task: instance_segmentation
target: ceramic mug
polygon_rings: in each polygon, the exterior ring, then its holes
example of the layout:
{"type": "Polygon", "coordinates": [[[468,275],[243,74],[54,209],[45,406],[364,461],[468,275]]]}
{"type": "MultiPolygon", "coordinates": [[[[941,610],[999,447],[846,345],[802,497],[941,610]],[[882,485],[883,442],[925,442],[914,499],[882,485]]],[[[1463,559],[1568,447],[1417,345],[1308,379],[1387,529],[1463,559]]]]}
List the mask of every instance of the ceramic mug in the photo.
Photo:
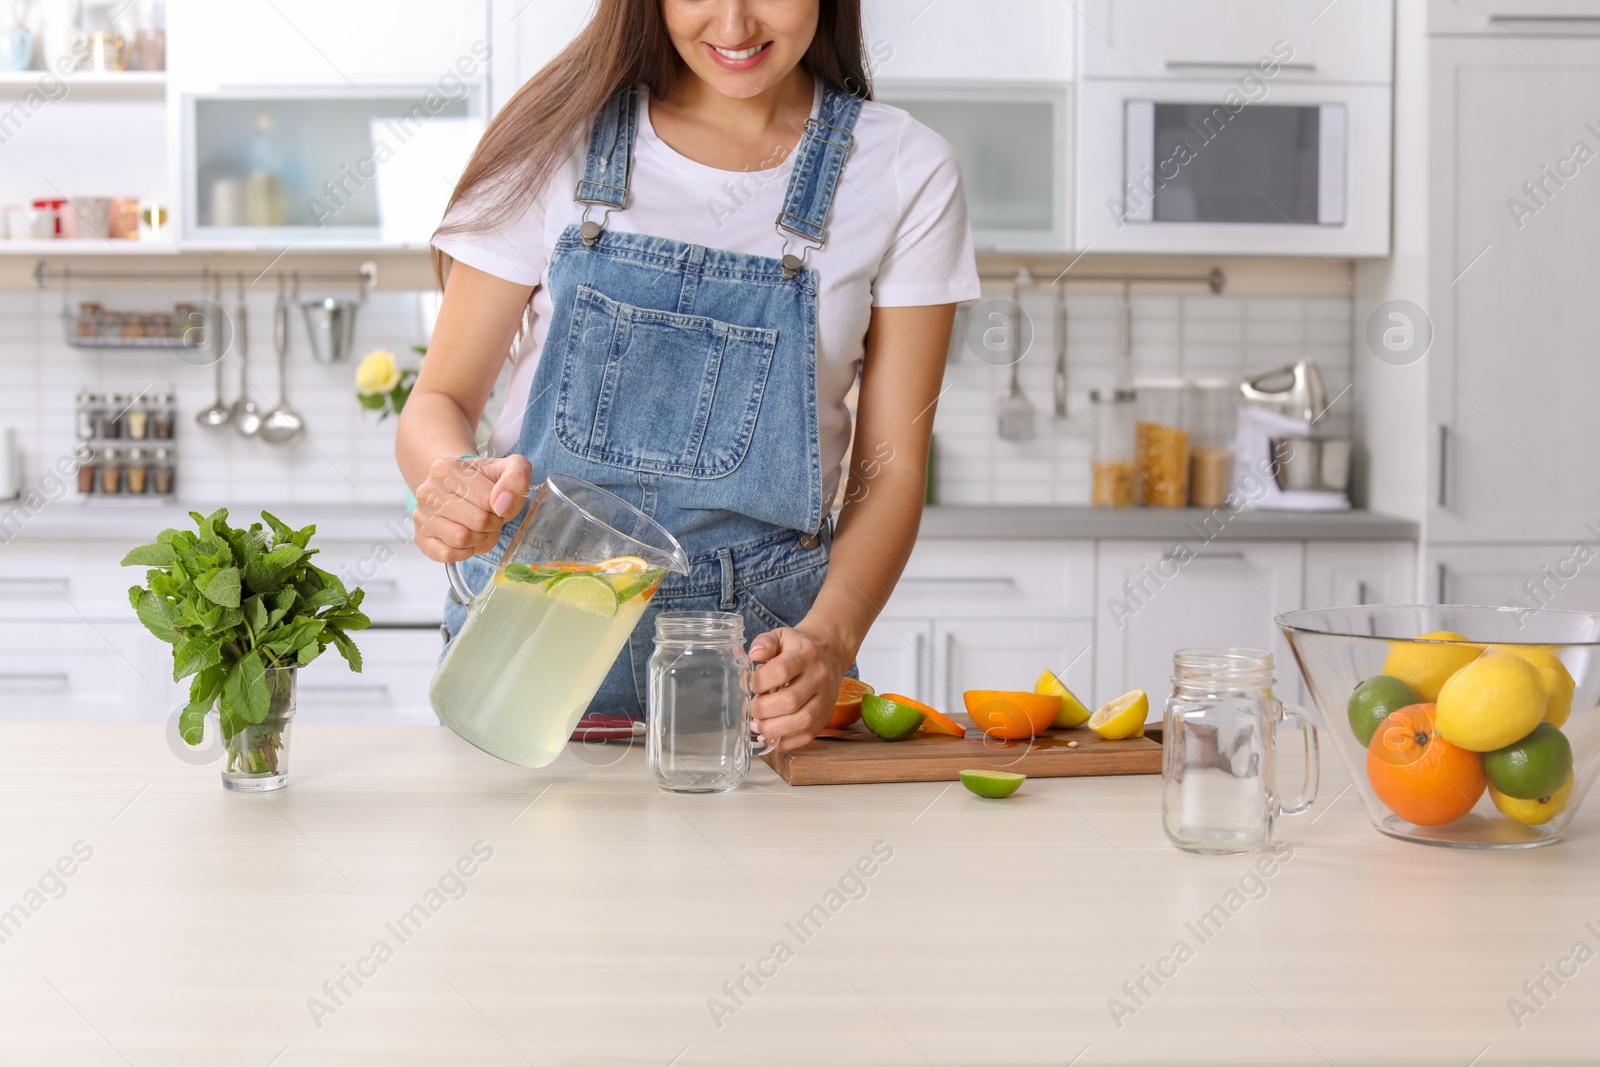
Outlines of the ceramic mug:
{"type": "Polygon", "coordinates": [[[31,64],[33,49],[33,36],[28,30],[21,28],[0,29],[0,71],[17,72],[28,70],[31,64]]]}
{"type": "Polygon", "coordinates": [[[136,239],[139,235],[139,222],[140,200],[135,197],[118,197],[110,199],[110,215],[107,235],[114,239],[136,239]]]}
{"type": "Polygon", "coordinates": [[[109,236],[111,220],[111,199],[104,197],[74,197],[69,202],[67,212],[73,219],[78,237],[86,239],[104,238],[109,236]]]}

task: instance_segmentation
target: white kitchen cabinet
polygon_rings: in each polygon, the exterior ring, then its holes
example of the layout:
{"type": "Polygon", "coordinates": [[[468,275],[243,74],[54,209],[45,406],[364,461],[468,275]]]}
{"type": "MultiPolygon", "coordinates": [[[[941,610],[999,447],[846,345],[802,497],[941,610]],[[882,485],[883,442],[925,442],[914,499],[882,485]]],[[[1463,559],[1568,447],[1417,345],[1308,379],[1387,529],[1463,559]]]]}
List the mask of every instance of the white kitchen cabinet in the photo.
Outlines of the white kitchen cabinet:
{"type": "Polygon", "coordinates": [[[1600,195],[1600,162],[1591,161],[1600,143],[1600,38],[1506,38],[1500,37],[1438,37],[1431,42],[1432,74],[1431,284],[1432,348],[1428,355],[1432,496],[1428,540],[1445,543],[1563,541],[1580,536],[1583,523],[1600,515],[1600,470],[1593,457],[1593,398],[1600,394],[1600,362],[1594,359],[1594,339],[1600,335],[1600,301],[1594,300],[1594,279],[1600,276],[1600,195]]]}
{"type": "Polygon", "coordinates": [[[980,6],[971,0],[863,0],[863,10],[869,68],[875,79],[885,82],[907,79],[978,82],[1066,82],[1074,78],[1074,5],[1058,0],[985,0],[980,6]]]}
{"type": "Polygon", "coordinates": [[[943,711],[964,710],[962,693],[974,689],[1031,690],[1043,669],[1051,669],[1079,696],[1087,701],[1092,688],[1094,624],[1089,620],[1043,619],[946,619],[934,623],[935,663],[938,669],[933,678],[933,705],[943,711]]]}
{"type": "Polygon", "coordinates": [[[231,85],[291,85],[352,86],[416,80],[449,88],[465,77],[484,78],[489,41],[487,0],[388,0],[380,8],[360,3],[318,0],[168,0],[169,66],[172,78],[188,90],[231,85]]]}
{"type": "Polygon", "coordinates": [[[881,693],[896,693],[926,702],[935,698],[930,680],[934,677],[933,642],[933,623],[932,619],[898,616],[879,616],[858,653],[857,661],[860,677],[881,693]]]}
{"type": "Polygon", "coordinates": [[[438,722],[429,704],[429,685],[443,646],[439,625],[379,626],[353,635],[362,652],[363,671],[353,674],[341,656],[332,647],[308,667],[297,673],[297,722],[373,725],[402,724],[426,725],[438,722]]]}
{"type": "Polygon", "coordinates": [[[1544,607],[1600,612],[1600,537],[1587,533],[1581,540],[1586,551],[1580,550],[1576,540],[1563,544],[1473,546],[1434,547],[1429,553],[1424,600],[1428,602],[1496,606],[1544,607]]]}
{"type": "Polygon", "coordinates": [[[0,719],[48,721],[163,721],[182,701],[178,686],[171,681],[171,647],[158,640],[135,621],[33,620],[0,622],[0,719]]]}
{"type": "Polygon", "coordinates": [[[1294,52],[1275,79],[1387,83],[1391,73],[1393,25],[1390,0],[1169,0],[1084,0],[1081,8],[1082,72],[1084,78],[1193,78],[1236,80],[1284,41],[1294,52]]]}
{"type": "Polygon", "coordinates": [[[1277,666],[1278,696],[1297,700],[1301,687],[1291,654],[1273,620],[1277,614],[1302,607],[1302,547],[1300,543],[1256,542],[1196,549],[1185,563],[1167,542],[1102,542],[1099,548],[1098,613],[1096,621],[1095,702],[1102,702],[1130,689],[1142,688],[1151,695],[1151,716],[1158,719],[1170,676],[1173,651],[1193,646],[1241,646],[1273,651],[1277,666]]]}
{"type": "Polygon", "coordinates": [[[1600,33],[1600,0],[1429,0],[1429,32],[1435,34],[1468,34],[1515,37],[1524,36],[1547,36],[1566,33],[1591,34],[1600,33]]]}
{"type": "Polygon", "coordinates": [[[1308,542],[1305,547],[1303,604],[1308,607],[1324,607],[1366,604],[1407,604],[1416,602],[1416,545],[1410,542],[1308,542]]]}

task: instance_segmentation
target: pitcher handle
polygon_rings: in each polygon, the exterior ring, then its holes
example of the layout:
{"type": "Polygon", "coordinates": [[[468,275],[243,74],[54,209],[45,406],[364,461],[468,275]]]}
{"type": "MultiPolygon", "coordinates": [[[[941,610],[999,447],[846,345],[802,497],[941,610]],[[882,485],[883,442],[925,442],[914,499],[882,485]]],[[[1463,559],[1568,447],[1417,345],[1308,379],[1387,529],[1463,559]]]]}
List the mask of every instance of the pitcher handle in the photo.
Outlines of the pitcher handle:
{"type": "Polygon", "coordinates": [[[1301,792],[1291,803],[1285,804],[1279,801],[1277,814],[1288,816],[1299,815],[1308,811],[1318,792],[1320,775],[1320,755],[1317,728],[1310,714],[1301,706],[1294,704],[1283,704],[1284,719],[1294,721],[1299,727],[1304,737],[1306,770],[1301,792]]]}
{"type": "Polygon", "coordinates": [[[472,589],[462,573],[458,562],[446,562],[445,567],[445,573],[452,591],[458,601],[464,606],[470,605],[477,596],[477,592],[472,589]]]}

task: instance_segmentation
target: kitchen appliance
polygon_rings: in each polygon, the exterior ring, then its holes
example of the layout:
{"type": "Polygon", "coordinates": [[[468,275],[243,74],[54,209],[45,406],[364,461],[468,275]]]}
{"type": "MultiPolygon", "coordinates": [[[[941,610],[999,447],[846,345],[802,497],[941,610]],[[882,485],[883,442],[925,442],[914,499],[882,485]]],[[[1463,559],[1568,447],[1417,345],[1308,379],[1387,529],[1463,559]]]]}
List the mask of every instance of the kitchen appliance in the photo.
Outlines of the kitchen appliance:
{"type": "Polygon", "coordinates": [[[1328,408],[1327,392],[1319,367],[1314,361],[1303,360],[1293,364],[1280,366],[1254,374],[1242,383],[1240,390],[1245,401],[1257,407],[1308,422],[1313,422],[1321,418],[1328,408]]]}
{"type": "Polygon", "coordinates": [[[1279,702],[1273,693],[1273,658],[1270,652],[1244,648],[1192,648],[1175,651],[1171,692],[1163,716],[1163,827],[1170,841],[1182,850],[1203,854],[1251,853],[1267,846],[1277,816],[1305,814],[1317,794],[1319,773],[1317,728],[1304,708],[1279,702]],[[1305,741],[1304,778],[1299,797],[1287,802],[1276,793],[1276,735],[1286,720],[1300,726],[1305,741]]]}
{"type": "Polygon", "coordinates": [[[1076,244],[1100,251],[1348,256],[1386,256],[1389,247],[1390,93],[1389,86],[1293,80],[1291,72],[1241,81],[1252,70],[1240,63],[1238,76],[1213,80],[1094,79],[1080,83],[1077,165],[1076,244]],[[1106,148],[1121,144],[1122,154],[1106,148]]]}
{"type": "Polygon", "coordinates": [[[1520,849],[1561,840],[1600,771],[1600,613],[1505,606],[1387,605],[1328,608],[1293,612],[1277,616],[1313,699],[1321,738],[1335,750],[1370,821],[1380,833],[1409,841],[1471,849],[1520,849]],[[1525,660],[1531,671],[1494,670],[1495,676],[1511,680],[1490,690],[1463,678],[1464,716],[1452,713],[1457,746],[1452,767],[1432,764],[1441,778],[1407,784],[1404,769],[1422,756],[1440,719],[1430,720],[1413,707],[1387,712],[1387,703],[1356,699],[1356,716],[1349,713],[1358,685],[1380,674],[1403,674],[1435,714],[1444,712],[1455,672],[1478,668],[1481,657],[1510,656],[1525,660]],[[1503,794],[1498,799],[1484,788],[1482,763],[1470,748],[1464,761],[1459,749],[1470,744],[1510,747],[1537,729],[1546,737],[1558,731],[1571,753],[1567,781],[1553,786],[1530,782],[1541,795],[1523,798],[1503,794]],[[1445,637],[1417,638],[1416,635],[1463,634],[1461,642],[1445,637]],[[1454,783],[1440,798],[1439,781],[1454,783]]]}
{"type": "Polygon", "coordinates": [[[1350,442],[1349,438],[1318,438],[1310,421],[1247,405],[1240,410],[1233,450],[1231,490],[1242,509],[1306,511],[1349,510],[1348,485],[1350,442]],[[1326,468],[1328,474],[1341,479],[1337,485],[1324,480],[1324,459],[1330,460],[1326,468]]]}
{"type": "Polygon", "coordinates": [[[668,793],[725,793],[738,787],[747,776],[753,758],[773,751],[775,744],[751,735],[751,663],[745,648],[743,617],[732,612],[662,612],[655,619],[655,646],[648,669],[646,766],[656,787],[668,793]]]}
{"type": "Polygon", "coordinates": [[[949,716],[968,729],[965,737],[920,732],[903,741],[887,743],[858,723],[845,730],[825,729],[814,742],[796,750],[771,753],[761,757],[791,786],[940,781],[957,781],[961,770],[982,769],[1022,773],[1034,777],[1065,777],[1161,773],[1162,752],[1159,729],[1147,727],[1145,737],[1106,741],[1085,727],[1049,730],[1030,740],[1009,742],[993,739],[972,727],[964,713],[949,716]]]}
{"type": "MultiPolygon", "coordinates": [[[[559,755],[667,572],[688,574],[687,555],[674,538],[654,520],[625,501],[581,479],[554,474],[529,495],[529,506],[484,589],[474,592],[456,563],[445,565],[453,594],[469,607],[465,624],[450,642],[430,686],[430,702],[440,721],[472,744],[501,759],[526,767],[544,767],[559,755]]],[[[460,477],[476,477],[474,470],[462,466],[460,477]]]]}

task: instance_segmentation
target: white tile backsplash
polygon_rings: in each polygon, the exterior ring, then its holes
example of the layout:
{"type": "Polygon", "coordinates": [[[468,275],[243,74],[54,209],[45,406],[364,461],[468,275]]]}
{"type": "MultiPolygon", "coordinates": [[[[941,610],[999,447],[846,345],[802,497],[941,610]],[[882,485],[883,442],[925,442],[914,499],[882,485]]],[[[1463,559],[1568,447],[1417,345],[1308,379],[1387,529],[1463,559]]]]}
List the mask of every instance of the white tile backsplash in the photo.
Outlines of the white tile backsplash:
{"type": "MultiPolygon", "coordinates": [[[[308,422],[308,439],[292,449],[277,449],[227,430],[208,432],[195,425],[195,415],[213,401],[213,369],[191,367],[163,353],[79,350],[66,345],[60,319],[61,294],[51,291],[0,291],[0,421],[17,429],[28,483],[72,448],[72,406],[79,387],[101,380],[172,381],[178,390],[179,496],[184,503],[390,503],[402,499],[405,488],[393,461],[394,419],[379,422],[356,403],[353,384],[355,358],[334,365],[313,362],[301,317],[294,315],[289,369],[290,401],[308,422]]],[[[1035,408],[1035,440],[1019,444],[998,440],[996,403],[1008,384],[1009,370],[980,362],[958,342],[936,419],[939,456],[937,498],[944,503],[1087,503],[1091,444],[1086,417],[1089,389],[1111,387],[1115,380],[1121,298],[1114,294],[1073,294],[1068,296],[1068,419],[1052,419],[1056,316],[1053,296],[1029,292],[1022,301],[1034,327],[1034,344],[1018,368],[1022,387],[1035,408]]],[[[1133,303],[1133,350],[1137,375],[1239,379],[1245,371],[1305,358],[1319,362],[1332,398],[1351,383],[1352,303],[1343,298],[1135,296],[1133,303]]],[[[411,345],[424,342],[438,304],[435,293],[379,292],[370,296],[358,320],[356,355],[385,346],[411,366],[411,345]]],[[[269,408],[279,395],[270,324],[276,290],[265,284],[247,300],[251,384],[258,403],[269,408]]],[[[73,299],[98,298],[110,308],[164,309],[196,292],[73,293],[73,299]]],[[[223,390],[229,402],[237,395],[238,360],[228,357],[223,390]]],[[[223,302],[231,312],[235,297],[226,291],[223,302]]],[[[1352,405],[1348,394],[1335,407],[1352,405]]]]}

